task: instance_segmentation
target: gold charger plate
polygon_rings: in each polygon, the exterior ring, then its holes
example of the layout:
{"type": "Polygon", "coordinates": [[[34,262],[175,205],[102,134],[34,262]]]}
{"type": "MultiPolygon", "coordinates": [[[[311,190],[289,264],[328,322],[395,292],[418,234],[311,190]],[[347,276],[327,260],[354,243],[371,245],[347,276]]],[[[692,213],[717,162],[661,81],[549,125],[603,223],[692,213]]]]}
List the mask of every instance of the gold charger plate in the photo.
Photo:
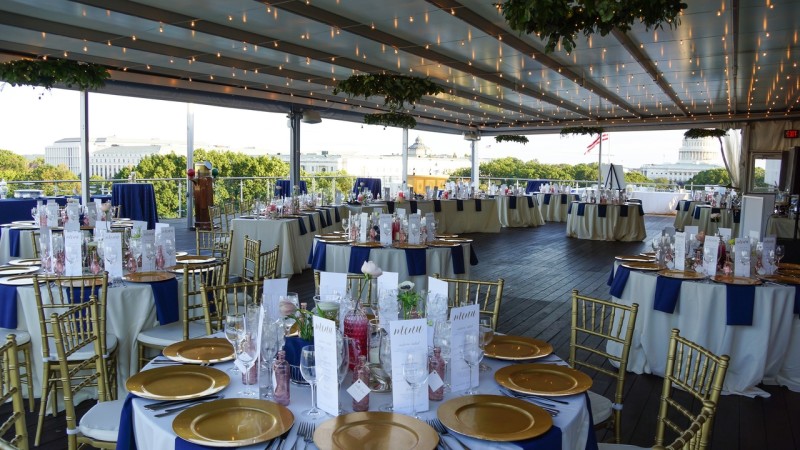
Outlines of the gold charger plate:
{"type": "Polygon", "coordinates": [[[138,272],[134,273],[129,273],[123,277],[125,281],[137,283],[147,283],[164,281],[176,278],[175,274],[170,272],[138,272]]]}
{"type": "Polygon", "coordinates": [[[0,284],[4,285],[15,286],[22,286],[33,285],[33,276],[29,275],[22,275],[18,276],[15,276],[0,278],[0,284]]]}
{"type": "Polygon", "coordinates": [[[497,359],[506,360],[525,360],[539,358],[546,356],[552,353],[553,349],[552,345],[544,341],[521,336],[495,335],[490,343],[485,346],[485,356],[497,359]]]}
{"type": "Polygon", "coordinates": [[[639,254],[641,255],[640,256],[650,257],[651,258],[655,258],[655,252],[643,252],[639,254]]]}
{"type": "Polygon", "coordinates": [[[435,449],[439,441],[439,436],[432,427],[421,421],[406,415],[386,412],[370,412],[352,413],[336,417],[320,424],[314,433],[314,442],[321,450],[338,449],[372,448],[425,449],[435,449]]]}
{"type": "Polygon", "coordinates": [[[427,248],[427,245],[421,244],[398,243],[397,243],[396,243],[392,245],[393,248],[402,249],[423,249],[427,248]]]}
{"type": "MultiPolygon", "coordinates": [[[[800,277],[800,270],[783,269],[779,269],[776,271],[780,274],[788,276],[796,277],[800,277]]],[[[10,261],[9,264],[11,264],[10,261]]]]}
{"type": "Polygon", "coordinates": [[[799,278],[777,274],[775,275],[769,275],[759,276],[760,279],[764,281],[768,281],[777,283],[793,285],[800,285],[800,278],[799,278]]]}
{"type": "Polygon", "coordinates": [[[707,276],[698,272],[679,270],[663,269],[658,272],[658,275],[671,278],[690,280],[698,280],[703,279],[707,276]]]}
{"type": "Polygon", "coordinates": [[[41,261],[39,259],[29,258],[27,259],[18,259],[12,260],[8,262],[9,265],[18,266],[29,266],[40,265],[41,261]]]}
{"type": "Polygon", "coordinates": [[[485,395],[471,395],[458,397],[447,401],[438,408],[437,415],[442,424],[450,430],[471,437],[492,441],[515,441],[534,438],[547,432],[553,425],[552,417],[542,408],[524,400],[505,396],[485,395]]]}
{"type": "Polygon", "coordinates": [[[349,244],[353,242],[349,239],[345,239],[340,237],[338,238],[326,238],[328,239],[323,238],[319,239],[319,242],[322,242],[328,244],[349,244]]]}
{"type": "Polygon", "coordinates": [[[10,229],[23,230],[37,230],[40,228],[32,225],[14,225],[10,227],[10,229]]]}
{"type": "Polygon", "coordinates": [[[435,236],[437,239],[448,238],[458,238],[459,235],[457,234],[435,234],[435,236]]]}
{"type": "Polygon", "coordinates": [[[444,242],[461,243],[472,243],[474,239],[464,238],[442,238],[441,240],[446,241],[444,242]]]}
{"type": "Polygon", "coordinates": [[[176,416],[173,422],[173,431],[184,440],[198,444],[215,447],[237,447],[265,442],[281,435],[290,429],[294,422],[294,415],[286,407],[270,401],[258,399],[235,398],[217,400],[199,404],[187,409],[176,416]]]}
{"type": "Polygon", "coordinates": [[[584,392],[592,386],[592,379],[587,375],[569,367],[550,364],[534,364],[519,364],[506,366],[495,373],[495,380],[502,386],[514,391],[519,392],[544,396],[563,396],[576,394],[584,392]]]}
{"type": "Polygon", "coordinates": [[[128,391],[140,397],[155,400],[179,400],[196,398],[206,396],[221,391],[231,382],[229,376],[224,372],[211,367],[192,365],[179,365],[159,367],[148,370],[142,371],[130,377],[126,382],[126,387],[128,391]]]}
{"type": "Polygon", "coordinates": [[[210,256],[194,255],[190,255],[186,254],[188,255],[176,256],[176,262],[179,264],[202,264],[214,262],[217,258],[210,256]]]}
{"type": "Polygon", "coordinates": [[[648,256],[636,255],[622,255],[620,256],[615,256],[615,260],[619,261],[630,262],[653,262],[654,258],[648,256]]]}
{"type": "Polygon", "coordinates": [[[760,285],[763,283],[758,279],[754,278],[740,277],[719,275],[715,275],[715,276],[711,278],[715,282],[734,285],[760,285]]]}
{"type": "MultiPolygon", "coordinates": [[[[12,221],[9,225],[16,225],[29,226],[34,225],[37,223],[35,221],[31,220],[24,220],[22,221],[12,221]]],[[[8,224],[4,224],[3,226],[8,225],[8,224]]]]}
{"type": "Polygon", "coordinates": [[[197,364],[206,363],[214,363],[232,360],[234,357],[234,351],[232,346],[225,338],[201,338],[182,341],[167,346],[163,351],[163,355],[169,359],[185,363],[193,363],[197,364]]]}
{"type": "Polygon", "coordinates": [[[356,242],[352,244],[352,246],[356,247],[360,247],[379,248],[383,245],[379,242],[356,242]]]}
{"type": "Polygon", "coordinates": [[[796,270],[800,270],[800,264],[792,263],[780,263],[776,266],[780,269],[796,270]]]}
{"type": "Polygon", "coordinates": [[[39,266],[14,266],[10,266],[0,267],[0,276],[18,275],[36,272],[39,270],[39,266]]]}
{"type": "Polygon", "coordinates": [[[441,240],[433,240],[435,241],[430,241],[426,244],[430,247],[455,247],[461,245],[461,243],[441,240]]]}
{"type": "Polygon", "coordinates": [[[643,262],[625,262],[620,265],[630,269],[636,270],[651,271],[658,271],[661,269],[657,263],[643,262]]]}

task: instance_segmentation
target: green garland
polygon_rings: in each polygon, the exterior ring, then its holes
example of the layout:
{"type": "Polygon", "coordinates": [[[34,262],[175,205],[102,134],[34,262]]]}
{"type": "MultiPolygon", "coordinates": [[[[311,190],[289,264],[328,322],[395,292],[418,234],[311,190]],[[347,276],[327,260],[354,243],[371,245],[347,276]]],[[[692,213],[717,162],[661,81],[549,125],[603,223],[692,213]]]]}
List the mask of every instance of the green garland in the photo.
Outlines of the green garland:
{"type": "Polygon", "coordinates": [[[562,137],[569,135],[598,135],[604,132],[604,129],[601,127],[591,127],[578,126],[574,127],[565,127],[559,132],[562,137]]]}
{"type": "Polygon", "coordinates": [[[684,133],[684,137],[690,139],[709,138],[721,138],[727,135],[727,131],[719,129],[711,129],[693,128],[688,130],[684,133]]]}
{"type": "Polygon", "coordinates": [[[526,136],[516,135],[499,135],[495,136],[496,143],[505,142],[514,142],[518,143],[527,144],[529,140],[526,136]]]}
{"type": "Polygon", "coordinates": [[[388,113],[384,113],[368,114],[364,115],[364,123],[370,125],[379,125],[412,129],[416,127],[417,123],[415,119],[410,114],[394,112],[390,112],[388,113]]]}
{"type": "Polygon", "coordinates": [[[353,97],[362,96],[366,99],[372,96],[384,96],[384,105],[394,112],[403,108],[406,103],[412,106],[425,95],[434,95],[444,92],[444,88],[435,83],[428,78],[411,77],[402,75],[375,74],[355,75],[338,82],[333,91],[334,96],[343,91],[353,97]]]}
{"type": "Polygon", "coordinates": [[[80,63],[76,61],[60,59],[46,59],[30,60],[24,59],[7,62],[0,64],[0,80],[7,82],[13,86],[24,85],[40,86],[49,90],[60,82],[69,88],[76,87],[82,90],[96,89],[105,85],[105,81],[111,76],[104,66],[88,63],[80,63]]]}
{"type": "Polygon", "coordinates": [[[501,11],[506,21],[512,29],[521,33],[535,34],[547,42],[545,48],[546,53],[553,52],[560,41],[566,52],[570,53],[575,46],[575,39],[581,31],[586,37],[599,32],[603,37],[615,29],[624,32],[629,31],[635,22],[643,23],[646,29],[661,29],[665,22],[671,29],[679,24],[679,14],[689,6],[679,0],[506,0],[495,4],[501,11]]]}

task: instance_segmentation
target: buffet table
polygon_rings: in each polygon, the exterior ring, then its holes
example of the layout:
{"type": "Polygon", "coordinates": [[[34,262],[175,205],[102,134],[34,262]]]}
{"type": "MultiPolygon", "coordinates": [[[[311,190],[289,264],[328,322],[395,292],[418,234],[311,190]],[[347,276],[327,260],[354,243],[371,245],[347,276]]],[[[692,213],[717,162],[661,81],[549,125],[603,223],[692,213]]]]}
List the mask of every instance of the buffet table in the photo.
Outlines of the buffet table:
{"type": "Polygon", "coordinates": [[[542,193],[535,193],[536,197],[542,213],[543,219],[548,222],[567,222],[569,205],[574,201],[578,201],[580,197],[574,194],[542,193]]]}
{"type": "Polygon", "coordinates": [[[645,214],[662,214],[669,215],[676,214],[676,208],[680,201],[689,198],[690,193],[670,192],[640,191],[633,191],[629,197],[641,200],[645,214]]]}
{"type": "Polygon", "coordinates": [[[646,236],[642,207],[638,204],[625,204],[621,205],[572,202],[569,209],[566,227],[567,236],[582,239],[614,241],[642,241],[646,236]]]}
{"type": "Polygon", "coordinates": [[[733,210],[725,208],[713,208],[709,205],[696,205],[693,211],[691,225],[698,226],[698,232],[703,232],[707,235],[715,235],[719,228],[730,228],[732,232],[731,236],[734,237],[738,236],[738,227],[740,220],[740,210],[733,210]]]}
{"type": "MultiPolygon", "coordinates": [[[[141,449],[174,449],[199,448],[177,437],[172,426],[175,415],[158,418],[152,411],[145,410],[144,406],[154,401],[135,397],[131,402],[133,425],[133,433],[137,447],[141,449]]],[[[584,393],[559,398],[569,404],[558,404],[559,414],[553,418],[553,425],[560,430],[561,444],[559,448],[565,450],[596,449],[597,447],[584,393]]],[[[310,387],[291,384],[290,390],[290,403],[288,407],[294,417],[294,423],[282,448],[295,448],[298,438],[297,432],[301,423],[313,423],[318,426],[334,417],[325,415],[314,420],[304,416],[302,412],[310,407],[310,387]]],[[[521,448],[516,442],[492,442],[459,435],[457,442],[452,436],[447,439],[454,448],[460,443],[469,448],[476,449],[517,449],[521,448]]],[[[483,361],[491,368],[490,372],[481,373],[478,390],[481,394],[500,395],[499,387],[494,378],[494,372],[508,363],[487,358],[483,361]]],[[[429,411],[419,412],[422,421],[436,419],[438,407],[445,402],[463,396],[463,390],[445,394],[444,400],[440,402],[431,401],[429,411]]],[[[552,430],[543,436],[525,441],[525,448],[534,449],[553,449],[553,436],[559,430],[552,430]]],[[[370,410],[375,411],[391,403],[391,393],[371,393],[370,398],[370,410]]],[[[230,385],[220,392],[227,398],[236,398],[243,387],[240,376],[231,377],[230,385]]],[[[349,375],[339,393],[340,408],[347,413],[351,412],[352,398],[344,390],[351,385],[349,375]]],[[[249,450],[262,450],[269,444],[262,442],[259,444],[243,447],[249,450]]],[[[224,372],[234,364],[223,363],[214,366],[224,372]]],[[[557,358],[552,356],[536,361],[555,363],[560,362],[557,358]]],[[[307,444],[298,448],[318,448],[313,444],[307,444]]]]}
{"type": "Polygon", "coordinates": [[[112,204],[121,206],[121,216],[134,220],[146,221],[148,224],[148,229],[155,229],[155,224],[158,220],[154,188],[153,184],[143,183],[115,183],[112,188],[112,204]]]}
{"type": "Polygon", "coordinates": [[[500,224],[504,227],[537,227],[545,224],[545,222],[540,209],[536,198],[532,196],[519,196],[515,197],[509,196],[496,196],[497,206],[500,224]]]}
{"type": "MultiPolygon", "coordinates": [[[[796,391],[800,391],[800,329],[794,309],[796,287],[771,284],[755,287],[754,306],[751,325],[727,325],[726,284],[701,281],[682,281],[676,306],[673,314],[654,309],[658,277],[652,273],[631,271],[620,297],[612,297],[615,302],[627,305],[638,302],[639,310],[629,357],[628,370],[639,374],[648,373],[664,376],[671,328],[678,328],[681,335],[707,348],[717,355],[730,355],[730,363],[724,383],[724,392],[750,396],[769,395],[755,386],[761,382],[785,385],[796,391]]],[[[619,355],[621,347],[609,344],[607,351],[619,355]]]]}
{"type": "MultiPolygon", "coordinates": [[[[794,239],[795,220],[789,217],[775,216],[770,216],[767,223],[766,236],[775,236],[779,238],[790,239],[794,239]]],[[[800,232],[797,233],[800,237],[800,232]]]]}

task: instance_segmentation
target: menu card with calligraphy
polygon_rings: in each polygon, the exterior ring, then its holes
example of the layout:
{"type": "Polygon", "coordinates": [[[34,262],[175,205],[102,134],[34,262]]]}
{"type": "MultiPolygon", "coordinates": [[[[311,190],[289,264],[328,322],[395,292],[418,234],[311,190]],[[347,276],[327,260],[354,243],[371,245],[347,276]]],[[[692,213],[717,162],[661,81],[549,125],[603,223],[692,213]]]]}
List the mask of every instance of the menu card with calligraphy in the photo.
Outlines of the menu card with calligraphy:
{"type": "Polygon", "coordinates": [[[420,240],[421,220],[419,214],[411,214],[408,219],[408,244],[420,244],[420,240]]]}
{"type": "Polygon", "coordinates": [[[381,214],[379,218],[380,239],[381,245],[388,247],[392,245],[392,225],[393,219],[391,214],[381,214]]]}
{"type": "Polygon", "coordinates": [[[338,373],[337,350],[337,335],[335,322],[318,316],[313,316],[315,361],[318,392],[325,394],[317,396],[318,407],[333,416],[338,415],[339,405],[339,396],[338,373]]]}
{"type": "Polygon", "coordinates": [[[344,296],[347,292],[347,286],[348,282],[346,273],[328,272],[320,272],[320,280],[319,291],[320,295],[330,295],[335,294],[344,296]]]}
{"type": "Polygon", "coordinates": [[[369,218],[368,220],[369,215],[368,213],[362,212],[359,217],[359,242],[366,242],[367,240],[369,224],[369,218]]]}
{"type": "Polygon", "coordinates": [[[751,277],[750,251],[751,249],[749,238],[736,238],[734,246],[734,272],[735,276],[746,277],[751,277]]]}
{"type": "Polygon", "coordinates": [[[106,233],[103,239],[103,256],[105,269],[109,274],[109,278],[121,278],[123,274],[122,269],[122,251],[121,233],[106,233]]]}
{"type": "Polygon", "coordinates": [[[155,230],[143,230],[141,234],[142,258],[141,271],[144,272],[155,271],[155,258],[156,254],[155,239],[155,230]]]}
{"type": "Polygon", "coordinates": [[[776,237],[772,236],[764,238],[762,245],[762,259],[761,261],[764,273],[765,274],[774,274],[777,269],[774,258],[770,263],[770,253],[774,251],[776,247],[776,237]]]}
{"type": "Polygon", "coordinates": [[[416,390],[416,396],[412,398],[412,389],[403,377],[403,366],[407,361],[409,354],[413,355],[417,358],[425,358],[428,352],[427,335],[427,325],[425,319],[390,321],[390,331],[391,361],[393,377],[395,381],[392,385],[393,410],[397,412],[412,413],[412,405],[416,405],[416,411],[425,411],[429,410],[427,383],[416,390]]]}
{"type": "Polygon", "coordinates": [[[47,226],[52,228],[54,227],[58,227],[59,211],[59,205],[53,201],[48,201],[46,206],[47,214],[47,226]]]}
{"type": "Polygon", "coordinates": [[[686,248],[686,236],[684,232],[675,232],[675,244],[674,242],[675,251],[674,262],[676,270],[685,270],[686,248]]]}
{"type": "Polygon", "coordinates": [[[712,277],[716,275],[718,256],[718,251],[720,239],[718,236],[706,236],[704,242],[704,259],[703,266],[707,275],[712,277]],[[711,261],[707,261],[706,253],[710,251],[713,255],[713,259],[711,261]]]}
{"type": "Polygon", "coordinates": [[[164,267],[171,267],[176,265],[175,236],[175,228],[167,226],[162,228],[157,236],[157,245],[162,247],[164,259],[164,267]]]}
{"type": "Polygon", "coordinates": [[[65,276],[78,276],[82,275],[83,263],[82,252],[83,236],[82,232],[78,230],[78,231],[64,231],[65,259],[65,276]]]}
{"type": "Polygon", "coordinates": [[[67,204],[66,209],[66,215],[68,219],[65,223],[64,226],[65,231],[80,231],[80,205],[76,204],[67,204]]]}
{"type": "Polygon", "coordinates": [[[265,279],[263,286],[263,296],[262,305],[265,305],[265,316],[272,321],[280,319],[284,316],[279,312],[279,297],[287,294],[288,288],[288,278],[280,278],[276,279],[265,279]]]}
{"type": "MultiPolygon", "coordinates": [[[[467,334],[477,334],[479,331],[478,321],[479,313],[479,305],[474,304],[465,306],[452,308],[450,312],[451,328],[452,332],[451,345],[451,387],[452,391],[460,391],[468,388],[470,378],[469,367],[461,356],[462,349],[464,345],[464,336],[467,334]]],[[[473,368],[472,379],[474,382],[478,381],[479,373],[479,369],[477,365],[473,368]]]]}
{"type": "Polygon", "coordinates": [[[95,227],[97,210],[97,207],[95,203],[89,203],[87,206],[87,210],[88,226],[93,227],[95,227]]]}

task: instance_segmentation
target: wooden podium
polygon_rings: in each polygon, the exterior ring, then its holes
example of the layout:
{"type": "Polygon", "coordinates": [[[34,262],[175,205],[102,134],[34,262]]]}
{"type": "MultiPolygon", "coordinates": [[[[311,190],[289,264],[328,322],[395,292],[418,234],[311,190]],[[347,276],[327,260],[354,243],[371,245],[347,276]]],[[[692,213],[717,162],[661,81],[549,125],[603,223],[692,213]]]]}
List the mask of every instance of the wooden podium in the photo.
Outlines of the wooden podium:
{"type": "Polygon", "coordinates": [[[209,209],[213,204],[213,186],[214,180],[211,173],[210,164],[202,163],[197,163],[195,166],[195,177],[192,181],[193,185],[195,228],[203,230],[209,230],[213,229],[213,224],[210,215],[209,209]]]}

